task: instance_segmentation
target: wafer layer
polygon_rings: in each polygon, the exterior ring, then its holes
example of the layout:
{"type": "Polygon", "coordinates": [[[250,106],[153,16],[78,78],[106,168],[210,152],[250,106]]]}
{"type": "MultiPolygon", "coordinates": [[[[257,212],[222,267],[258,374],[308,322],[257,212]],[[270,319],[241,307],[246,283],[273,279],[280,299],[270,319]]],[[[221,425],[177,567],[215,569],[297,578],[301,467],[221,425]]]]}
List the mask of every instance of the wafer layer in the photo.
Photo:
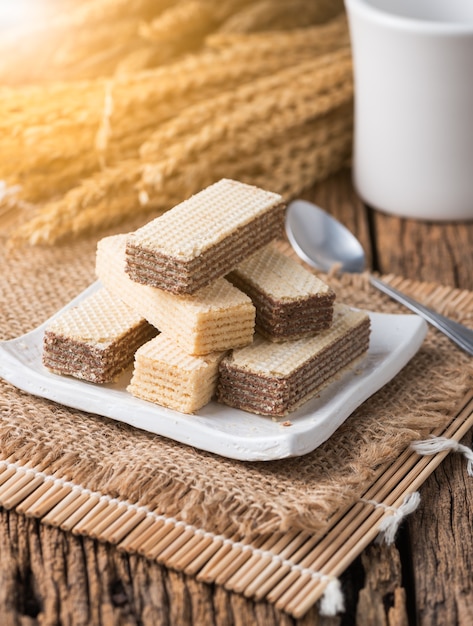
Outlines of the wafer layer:
{"type": "Polygon", "coordinates": [[[162,333],[139,349],[136,353],[134,370],[131,382],[127,390],[135,396],[184,413],[193,413],[210,401],[215,392],[219,364],[225,353],[213,353],[209,355],[199,357],[188,355],[169,337],[162,333]]]}
{"type": "Polygon", "coordinates": [[[270,341],[282,341],[310,336],[330,327],[332,322],[335,294],[329,286],[294,260],[279,251],[274,243],[270,243],[243,262],[232,272],[228,275],[228,279],[251,298],[256,308],[256,320],[257,330],[270,341]]]}
{"type": "Polygon", "coordinates": [[[133,280],[178,294],[191,294],[231,271],[243,260],[282,233],[284,214],[284,206],[280,195],[232,180],[223,179],[193,196],[131,234],[127,241],[127,271],[133,280]]]}
{"type": "Polygon", "coordinates": [[[95,383],[105,383],[113,381],[123,369],[132,363],[136,349],[156,334],[156,330],[140,315],[135,312],[119,299],[108,292],[104,287],[85,299],[78,305],[67,310],[52,322],[45,331],[43,346],[43,364],[55,373],[72,376],[95,383]]]}
{"type": "Polygon", "coordinates": [[[312,397],[336,374],[367,350],[369,343],[370,323],[369,316],[362,312],[355,312],[342,305],[335,305],[333,325],[328,329],[313,337],[290,342],[278,343],[271,342],[257,335],[252,345],[234,351],[223,359],[220,368],[218,390],[218,400],[233,407],[264,415],[283,416],[294,410],[312,397]]]}
{"type": "Polygon", "coordinates": [[[246,345],[253,340],[255,320],[255,309],[249,297],[222,277],[193,295],[181,296],[152,287],[134,282],[125,271],[125,262],[126,234],[103,238],[98,244],[96,260],[96,274],[107,288],[160,330],[173,337],[183,350],[190,354],[201,355],[246,345]]]}

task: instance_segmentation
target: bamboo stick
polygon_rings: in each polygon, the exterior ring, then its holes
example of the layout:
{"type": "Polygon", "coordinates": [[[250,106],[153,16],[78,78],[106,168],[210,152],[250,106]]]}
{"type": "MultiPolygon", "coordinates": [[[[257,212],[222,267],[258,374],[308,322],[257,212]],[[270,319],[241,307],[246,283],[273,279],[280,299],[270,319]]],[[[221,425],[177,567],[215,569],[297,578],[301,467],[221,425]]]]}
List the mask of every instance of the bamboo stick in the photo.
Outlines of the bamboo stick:
{"type": "MultiPolygon", "coordinates": [[[[226,582],[226,587],[238,593],[242,593],[246,591],[255,578],[262,573],[271,562],[273,562],[272,556],[261,556],[257,553],[252,555],[243,567],[241,567],[237,573],[226,582]]],[[[304,543],[307,538],[306,534],[297,530],[293,530],[283,534],[279,533],[274,535],[274,544],[264,544],[261,549],[270,551],[280,559],[289,559],[295,549],[304,543]]]]}
{"type": "Polygon", "coordinates": [[[71,492],[67,495],[50,510],[43,518],[43,522],[55,526],[62,527],[61,525],[65,523],[68,519],[81,505],[88,497],[87,495],[82,493],[78,488],[72,488],[71,492]]]}
{"type": "Polygon", "coordinates": [[[95,507],[99,500],[99,496],[91,495],[82,492],[74,503],[73,511],[60,525],[61,529],[73,532],[76,526],[80,520],[87,515],[89,511],[95,507]]]}
{"type": "Polygon", "coordinates": [[[120,542],[119,549],[129,552],[136,552],[140,551],[142,544],[160,528],[165,522],[161,519],[156,519],[149,513],[139,524],[135,526],[131,533],[120,542]]]}
{"type": "MultiPolygon", "coordinates": [[[[416,491],[447,455],[450,451],[446,450],[431,457],[420,457],[413,451],[412,455],[418,458],[418,462],[409,470],[402,480],[397,483],[393,480],[388,485],[393,488],[385,500],[385,504],[396,507],[400,505],[405,495],[416,491]]],[[[377,524],[373,523],[370,527],[364,528],[364,532],[358,531],[350,535],[351,527],[345,528],[344,532],[347,539],[342,553],[332,554],[329,560],[323,563],[323,572],[334,577],[340,575],[348,565],[374,538],[377,532],[377,524]]],[[[323,591],[320,584],[310,583],[308,588],[300,585],[293,589],[290,596],[280,598],[276,605],[288,611],[295,616],[301,616],[320,596],[323,591]]],[[[472,403],[469,403],[445,431],[444,436],[459,441],[473,425],[472,403]]],[[[370,516],[374,523],[383,517],[382,511],[375,511],[370,516]]],[[[319,571],[322,566],[320,562],[328,557],[322,555],[319,562],[314,562],[314,567],[319,571]]]]}
{"type": "Polygon", "coordinates": [[[41,485],[43,484],[43,478],[30,474],[26,474],[12,483],[9,489],[1,492],[0,495],[0,501],[2,506],[7,510],[13,508],[33,492],[41,485]]]}
{"type": "Polygon", "coordinates": [[[146,512],[143,510],[128,509],[123,515],[113,522],[107,530],[106,540],[113,544],[117,544],[125,537],[130,534],[133,529],[146,517],[146,512]]]}

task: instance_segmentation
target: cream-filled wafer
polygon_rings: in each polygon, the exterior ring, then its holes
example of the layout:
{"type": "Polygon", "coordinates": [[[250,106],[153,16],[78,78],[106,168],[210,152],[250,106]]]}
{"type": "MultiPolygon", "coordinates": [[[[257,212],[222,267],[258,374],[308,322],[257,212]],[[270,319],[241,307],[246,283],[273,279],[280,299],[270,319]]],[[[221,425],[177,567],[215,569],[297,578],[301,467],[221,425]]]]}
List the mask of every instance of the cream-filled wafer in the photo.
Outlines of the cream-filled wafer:
{"type": "Polygon", "coordinates": [[[127,272],[134,281],[179,294],[191,294],[234,269],[240,262],[282,233],[285,206],[280,195],[233,180],[223,179],[189,198],[128,236],[127,243],[127,272]]]}
{"type": "Polygon", "coordinates": [[[241,263],[227,278],[237,287],[246,293],[252,300],[256,308],[256,324],[258,332],[272,341],[285,341],[310,336],[330,327],[332,322],[335,293],[329,286],[297,262],[278,250],[274,242],[272,242],[241,263]]]}
{"type": "Polygon", "coordinates": [[[162,333],[143,346],[136,352],[133,376],[127,389],[132,395],[184,413],[193,413],[210,401],[215,392],[219,364],[225,353],[214,353],[203,356],[192,356],[183,351],[179,345],[170,337],[162,333]]]}
{"type": "Polygon", "coordinates": [[[190,354],[201,355],[246,345],[253,340],[255,321],[255,308],[250,298],[222,277],[192,295],[183,296],[170,293],[154,287],[134,282],[125,271],[125,262],[126,234],[103,238],[97,245],[96,268],[97,276],[108,289],[160,330],[173,337],[183,350],[190,354]]]}
{"type": "Polygon", "coordinates": [[[335,304],[334,309],[334,317],[332,327],[313,337],[282,343],[271,342],[258,335],[251,345],[234,351],[223,359],[219,367],[218,400],[228,405],[254,413],[275,416],[285,416],[315,395],[338,373],[365,352],[369,347],[370,319],[366,313],[352,310],[345,306],[335,304]]]}
{"type": "Polygon", "coordinates": [[[156,329],[120,299],[111,294],[105,288],[101,288],[76,305],[68,309],[50,323],[45,331],[43,346],[43,364],[50,370],[58,374],[69,375],[84,380],[96,383],[110,383],[127,367],[133,362],[134,354],[138,348],[156,334],[156,329]]]}

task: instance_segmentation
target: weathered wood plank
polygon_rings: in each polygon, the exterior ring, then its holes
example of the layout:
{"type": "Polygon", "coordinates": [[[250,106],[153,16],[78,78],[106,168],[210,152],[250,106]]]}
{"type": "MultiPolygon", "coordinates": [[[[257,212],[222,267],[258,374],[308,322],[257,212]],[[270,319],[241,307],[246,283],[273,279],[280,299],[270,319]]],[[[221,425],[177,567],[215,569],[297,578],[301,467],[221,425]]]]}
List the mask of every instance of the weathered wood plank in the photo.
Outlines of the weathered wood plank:
{"type": "Polygon", "coordinates": [[[398,551],[395,546],[379,545],[373,544],[364,551],[361,559],[366,573],[365,587],[360,591],[357,609],[357,622],[366,626],[407,626],[408,621],[405,590],[402,585],[401,559],[398,551]]]}
{"type": "MultiPolygon", "coordinates": [[[[403,555],[405,568],[412,572],[414,588],[407,591],[414,594],[415,618],[418,626],[451,625],[466,626],[473,623],[473,597],[472,582],[473,548],[471,543],[473,482],[466,474],[465,462],[457,457],[449,457],[434,473],[421,488],[421,506],[408,520],[410,552],[403,555]]],[[[398,219],[375,211],[372,215],[373,234],[378,264],[377,269],[382,273],[392,273],[414,279],[454,286],[464,289],[473,290],[473,223],[432,223],[398,219]]],[[[470,435],[464,442],[471,446],[472,440],[470,435]]]]}
{"type": "MultiPolygon", "coordinates": [[[[473,543],[471,539],[473,524],[473,479],[467,475],[465,458],[457,454],[450,454],[423,486],[421,491],[422,499],[419,509],[409,518],[408,526],[411,543],[412,570],[414,579],[417,619],[419,626],[451,625],[468,626],[473,623],[473,543]]],[[[473,439],[471,433],[461,443],[472,447],[473,439]]]]}
{"type": "Polygon", "coordinates": [[[473,223],[433,223],[410,220],[402,220],[377,212],[373,212],[374,234],[377,248],[378,270],[384,273],[394,273],[405,277],[425,281],[433,281],[469,290],[473,290],[473,223]]]}
{"type": "MultiPolygon", "coordinates": [[[[465,463],[458,458],[447,458],[421,489],[422,502],[418,511],[410,518],[407,526],[409,550],[402,550],[403,570],[412,572],[412,580],[408,580],[407,594],[411,596],[416,615],[410,616],[421,626],[448,624],[466,626],[473,623],[472,575],[473,547],[471,542],[473,481],[466,473],[465,463]]],[[[351,189],[349,179],[345,171],[313,191],[310,199],[323,203],[362,240],[366,252],[373,243],[372,257],[377,263],[375,268],[382,273],[392,273],[414,279],[433,282],[473,290],[473,223],[432,223],[398,219],[375,211],[366,211],[351,189]],[[372,233],[370,242],[367,224],[371,223],[372,233]]],[[[366,583],[360,593],[357,609],[357,624],[369,624],[376,607],[381,610],[377,614],[378,623],[390,624],[390,619],[404,620],[409,602],[401,597],[404,591],[398,580],[393,592],[398,595],[395,604],[383,613],[378,600],[383,581],[379,578],[379,568],[387,563],[369,549],[363,555],[362,561],[366,574],[366,583]]],[[[472,440],[470,435],[465,442],[471,446],[472,440]]],[[[393,575],[391,584],[395,585],[397,578],[393,575]]]]}
{"type": "Polygon", "coordinates": [[[171,571],[138,555],[129,555],[118,551],[114,546],[98,543],[88,538],[76,537],[6,510],[0,509],[0,613],[2,626],[23,626],[63,624],[74,626],[221,626],[339,626],[340,618],[318,618],[314,610],[301,619],[295,620],[266,603],[257,603],[217,587],[201,583],[180,573],[171,571]]]}

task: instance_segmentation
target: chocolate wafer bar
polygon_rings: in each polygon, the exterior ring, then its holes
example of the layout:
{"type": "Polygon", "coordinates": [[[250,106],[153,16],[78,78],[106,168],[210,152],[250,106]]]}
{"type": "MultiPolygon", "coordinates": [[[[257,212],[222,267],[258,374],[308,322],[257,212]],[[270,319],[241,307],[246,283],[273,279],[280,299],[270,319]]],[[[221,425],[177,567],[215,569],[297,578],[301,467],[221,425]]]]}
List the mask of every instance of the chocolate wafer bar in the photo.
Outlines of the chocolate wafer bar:
{"type": "Polygon", "coordinates": [[[160,330],[173,337],[183,350],[192,355],[201,355],[246,345],[253,340],[255,321],[255,309],[249,297],[222,277],[192,295],[183,296],[170,293],[154,287],[140,284],[131,280],[125,270],[125,262],[126,234],[103,238],[97,245],[96,266],[97,276],[108,289],[160,330]]]}
{"type": "Polygon", "coordinates": [[[280,195],[233,180],[223,179],[201,191],[129,235],[126,248],[127,259],[126,270],[134,281],[178,294],[192,294],[235,268],[239,263],[282,233],[285,206],[280,195]]]}
{"type": "Polygon", "coordinates": [[[258,334],[251,345],[234,351],[223,359],[220,365],[217,397],[219,401],[228,405],[254,413],[272,416],[284,416],[293,411],[319,392],[341,370],[352,363],[367,350],[369,344],[370,322],[369,316],[365,312],[355,311],[337,303],[334,307],[334,317],[332,327],[313,337],[282,343],[270,342],[258,334]]]}
{"type": "Polygon", "coordinates": [[[215,353],[198,357],[189,355],[183,351],[173,339],[162,333],[143,346],[136,352],[133,376],[127,389],[132,395],[184,413],[193,413],[210,401],[215,392],[219,364],[225,353],[215,353]]]}
{"type": "Polygon", "coordinates": [[[310,336],[330,327],[332,322],[335,293],[329,286],[297,262],[278,250],[274,242],[272,242],[241,263],[227,278],[237,287],[249,296],[256,308],[256,325],[258,332],[271,341],[285,341],[310,336]]]}
{"type": "Polygon", "coordinates": [[[71,376],[94,383],[110,383],[127,367],[132,363],[135,351],[156,334],[156,330],[143,317],[132,310],[120,299],[112,295],[104,288],[100,288],[77,305],[68,309],[50,323],[46,329],[43,344],[43,364],[54,373],[71,376]]]}

